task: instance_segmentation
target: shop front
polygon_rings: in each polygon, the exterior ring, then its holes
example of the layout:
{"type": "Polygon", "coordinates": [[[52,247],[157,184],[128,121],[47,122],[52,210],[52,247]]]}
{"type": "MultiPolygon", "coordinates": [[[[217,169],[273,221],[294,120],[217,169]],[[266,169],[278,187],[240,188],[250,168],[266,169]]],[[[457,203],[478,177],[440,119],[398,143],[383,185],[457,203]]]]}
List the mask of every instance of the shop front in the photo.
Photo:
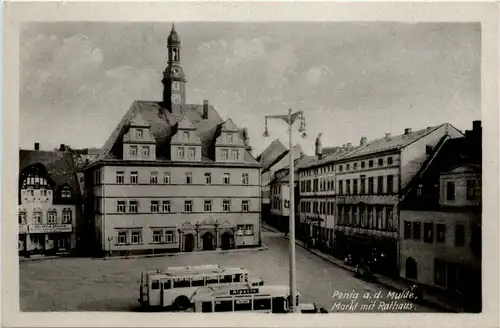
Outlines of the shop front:
{"type": "Polygon", "coordinates": [[[72,248],[72,234],[73,230],[71,224],[36,224],[28,226],[28,230],[29,238],[27,238],[27,242],[25,248],[26,251],[33,254],[53,254],[70,251],[72,248]]]}

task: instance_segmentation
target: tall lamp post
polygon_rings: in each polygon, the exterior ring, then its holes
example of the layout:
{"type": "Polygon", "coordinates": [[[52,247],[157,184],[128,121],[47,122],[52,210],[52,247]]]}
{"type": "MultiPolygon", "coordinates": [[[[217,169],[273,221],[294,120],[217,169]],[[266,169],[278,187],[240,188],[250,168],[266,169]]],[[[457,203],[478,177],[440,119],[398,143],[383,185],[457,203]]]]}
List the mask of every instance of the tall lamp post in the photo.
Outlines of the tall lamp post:
{"type": "Polygon", "coordinates": [[[289,189],[290,193],[289,198],[289,231],[290,251],[289,270],[290,276],[289,280],[291,300],[290,301],[290,308],[291,312],[299,312],[298,306],[296,306],[297,290],[296,285],[295,250],[295,216],[294,193],[294,162],[292,138],[292,129],[294,122],[300,119],[301,123],[299,130],[302,134],[302,138],[306,136],[305,129],[305,119],[302,111],[298,111],[293,114],[290,108],[287,115],[271,115],[265,116],[265,131],[263,135],[265,137],[269,136],[267,124],[268,119],[280,119],[284,121],[288,124],[289,142],[289,189]]]}

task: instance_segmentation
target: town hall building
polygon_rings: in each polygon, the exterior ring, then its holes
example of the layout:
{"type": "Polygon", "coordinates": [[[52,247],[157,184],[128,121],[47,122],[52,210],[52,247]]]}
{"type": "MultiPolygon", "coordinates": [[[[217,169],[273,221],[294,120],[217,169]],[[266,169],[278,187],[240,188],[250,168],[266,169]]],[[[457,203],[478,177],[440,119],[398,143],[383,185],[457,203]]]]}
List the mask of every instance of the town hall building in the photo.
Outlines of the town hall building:
{"type": "Polygon", "coordinates": [[[174,25],[168,38],[168,63],[163,75],[163,101],[134,101],[102,148],[96,160],[85,169],[85,209],[95,240],[96,250],[102,254],[160,253],[168,252],[208,250],[258,246],[261,242],[260,235],[260,163],[251,155],[246,129],[240,129],[231,119],[223,120],[206,99],[202,105],[188,104],[186,94],[186,78],[181,65],[181,43],[174,25]]]}

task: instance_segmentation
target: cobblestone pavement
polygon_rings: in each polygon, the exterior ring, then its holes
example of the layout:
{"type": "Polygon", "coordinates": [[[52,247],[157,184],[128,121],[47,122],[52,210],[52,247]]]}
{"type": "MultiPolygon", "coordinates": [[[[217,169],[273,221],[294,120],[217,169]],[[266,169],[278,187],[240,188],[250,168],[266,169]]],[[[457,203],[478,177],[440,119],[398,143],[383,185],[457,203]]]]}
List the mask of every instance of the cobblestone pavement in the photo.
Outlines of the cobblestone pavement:
{"type": "MultiPolygon", "coordinates": [[[[268,246],[268,250],[258,251],[215,253],[205,253],[201,252],[183,255],[151,258],[121,259],[104,260],[100,259],[82,258],[51,259],[39,261],[20,262],[20,303],[22,311],[138,311],[137,299],[139,291],[138,287],[142,270],[160,267],[207,264],[219,264],[225,266],[237,266],[247,268],[252,274],[264,278],[267,284],[288,284],[289,275],[288,266],[288,240],[284,239],[280,233],[265,231],[263,235],[263,242],[268,246]]],[[[434,312],[437,310],[388,297],[389,290],[380,285],[369,283],[354,277],[352,273],[336,266],[308,252],[300,247],[296,247],[297,283],[302,302],[313,302],[329,311],[334,307],[333,312],[400,312],[434,312]],[[369,300],[362,297],[370,295],[369,300]],[[375,299],[375,295],[382,297],[375,299]]]]}

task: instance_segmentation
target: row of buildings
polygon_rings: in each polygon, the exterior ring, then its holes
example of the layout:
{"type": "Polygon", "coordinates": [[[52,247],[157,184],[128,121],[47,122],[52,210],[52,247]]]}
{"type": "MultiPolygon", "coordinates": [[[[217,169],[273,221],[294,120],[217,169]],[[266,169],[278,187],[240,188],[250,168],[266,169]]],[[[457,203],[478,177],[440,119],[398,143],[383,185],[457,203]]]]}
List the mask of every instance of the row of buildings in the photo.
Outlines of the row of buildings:
{"type": "MultiPolygon", "coordinates": [[[[448,123],[416,131],[406,128],[401,135],[393,136],[387,134],[381,138],[369,141],[363,136],[358,145],[346,144],[341,147],[322,148],[320,137],[316,142],[315,156],[300,156],[295,159],[296,234],[316,247],[342,258],[350,254],[357,258],[377,258],[377,270],[388,275],[400,276],[411,281],[468,295],[480,290],[481,272],[481,121],[475,121],[471,130],[463,133],[448,123]]],[[[289,173],[288,166],[280,166],[275,170],[268,187],[270,191],[270,214],[265,216],[266,221],[284,230],[288,231],[289,173]]]]}
{"type": "Polygon", "coordinates": [[[21,253],[57,253],[77,249],[89,254],[128,254],[221,249],[260,246],[261,182],[261,164],[251,155],[247,131],[238,127],[231,119],[223,120],[207,100],[202,104],[188,104],[186,94],[186,79],[181,62],[181,42],[173,26],[167,42],[168,61],[163,74],[163,99],[159,101],[134,101],[100,150],[90,149],[83,152],[65,147],[52,151],[41,151],[38,143],[33,150],[20,150],[19,249],[21,253]]]}

